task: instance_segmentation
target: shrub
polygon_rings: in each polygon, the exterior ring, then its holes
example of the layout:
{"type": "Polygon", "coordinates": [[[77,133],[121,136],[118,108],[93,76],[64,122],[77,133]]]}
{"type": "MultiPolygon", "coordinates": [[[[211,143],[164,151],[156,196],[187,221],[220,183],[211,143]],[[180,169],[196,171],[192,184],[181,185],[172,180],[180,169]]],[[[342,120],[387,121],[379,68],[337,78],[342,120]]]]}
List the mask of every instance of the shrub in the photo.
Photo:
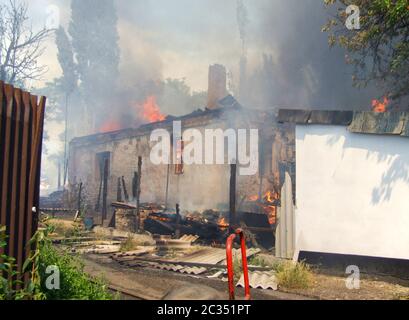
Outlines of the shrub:
{"type": "MultiPolygon", "coordinates": [[[[26,286],[22,286],[24,284],[21,280],[23,276],[17,269],[14,258],[2,253],[0,256],[0,300],[41,300],[45,299],[45,295],[40,291],[40,281],[38,275],[38,269],[32,265],[32,261],[37,261],[38,255],[37,249],[30,253],[31,254],[29,259],[24,264],[23,269],[23,273],[27,272],[28,267],[32,266],[29,280],[26,286]],[[24,288],[20,289],[17,289],[18,286],[24,288]]],[[[6,228],[1,226],[0,227],[0,250],[3,250],[7,244],[6,228]]],[[[37,239],[38,234],[36,234],[32,241],[37,239]]]]}
{"type": "MultiPolygon", "coordinates": [[[[31,251],[29,259],[24,263],[23,272],[27,272],[30,276],[30,280],[25,288],[18,290],[16,288],[18,284],[23,284],[18,280],[22,275],[16,271],[15,259],[4,254],[0,255],[0,300],[104,300],[113,299],[113,297],[108,291],[107,287],[103,281],[99,279],[94,279],[85,273],[83,264],[77,259],[64,252],[58,252],[52,245],[47,236],[49,228],[38,231],[30,242],[36,249],[31,251]],[[46,278],[51,275],[46,273],[47,266],[58,266],[60,273],[60,290],[48,290],[46,287],[46,278]]],[[[0,250],[6,246],[6,231],[4,227],[0,227],[0,250]]]]}
{"type": "Polygon", "coordinates": [[[106,284],[100,279],[93,279],[84,272],[84,266],[79,260],[65,252],[58,252],[51,244],[47,243],[40,249],[40,274],[42,279],[47,279],[46,268],[49,266],[58,266],[60,273],[60,290],[48,290],[45,286],[45,281],[42,281],[42,290],[45,294],[47,299],[52,300],[111,300],[113,297],[108,291],[106,284]]]}
{"type": "Polygon", "coordinates": [[[49,233],[53,233],[61,237],[70,238],[80,237],[83,229],[80,223],[78,222],[73,222],[60,220],[51,220],[47,222],[49,229],[49,233]]]}
{"type": "Polygon", "coordinates": [[[288,289],[305,289],[309,288],[312,282],[312,274],[311,269],[308,265],[303,262],[299,263],[294,263],[289,261],[277,263],[274,267],[278,283],[281,286],[288,289]]]}
{"type": "Polygon", "coordinates": [[[130,235],[129,235],[126,240],[121,243],[120,247],[120,251],[123,252],[127,252],[135,250],[138,248],[140,243],[136,240],[130,235]]]}
{"type": "Polygon", "coordinates": [[[129,234],[125,241],[122,242],[120,247],[120,251],[123,252],[127,252],[136,250],[140,247],[148,246],[152,245],[152,241],[148,241],[151,240],[145,236],[129,234]]]}

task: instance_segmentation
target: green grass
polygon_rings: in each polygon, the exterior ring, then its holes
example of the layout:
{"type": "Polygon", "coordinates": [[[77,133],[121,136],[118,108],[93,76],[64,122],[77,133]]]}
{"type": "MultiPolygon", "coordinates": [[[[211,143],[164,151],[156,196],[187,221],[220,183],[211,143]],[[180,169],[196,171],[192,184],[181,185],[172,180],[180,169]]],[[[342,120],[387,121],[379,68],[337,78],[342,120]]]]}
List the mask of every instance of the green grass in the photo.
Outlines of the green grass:
{"type": "Polygon", "coordinates": [[[128,236],[128,238],[124,241],[121,243],[120,247],[120,251],[123,252],[128,252],[136,250],[139,246],[139,242],[135,240],[132,236],[128,236]]]}
{"type": "Polygon", "coordinates": [[[250,258],[248,262],[249,265],[253,266],[264,267],[262,268],[268,267],[270,266],[266,260],[262,257],[258,256],[254,256],[250,258]]]}
{"type": "Polygon", "coordinates": [[[50,233],[58,235],[60,237],[68,238],[72,238],[79,237],[81,234],[83,230],[81,223],[77,222],[64,221],[55,219],[48,221],[48,226],[50,229],[50,233]]]}
{"type": "Polygon", "coordinates": [[[237,283],[240,279],[243,273],[242,262],[242,261],[241,257],[237,257],[233,259],[233,263],[234,279],[234,283],[237,283]]]}

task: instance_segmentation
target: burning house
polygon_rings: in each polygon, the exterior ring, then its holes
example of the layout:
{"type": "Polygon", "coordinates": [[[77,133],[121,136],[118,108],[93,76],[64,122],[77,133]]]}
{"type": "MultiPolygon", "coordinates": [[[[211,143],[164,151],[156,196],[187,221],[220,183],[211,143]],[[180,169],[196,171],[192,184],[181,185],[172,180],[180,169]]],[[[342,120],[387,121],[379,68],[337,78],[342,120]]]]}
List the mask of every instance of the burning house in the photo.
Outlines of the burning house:
{"type": "MultiPolygon", "coordinates": [[[[145,110],[150,122],[136,128],[120,129],[114,126],[112,132],[104,132],[89,136],[76,138],[70,144],[69,169],[69,180],[71,185],[82,183],[84,193],[83,200],[87,207],[87,212],[92,214],[96,222],[101,216],[104,223],[111,220],[113,210],[110,206],[118,202],[138,206],[139,201],[143,208],[149,207],[154,214],[176,214],[176,204],[180,205],[180,213],[183,219],[199,219],[210,220],[209,212],[217,213],[216,224],[220,227],[228,227],[232,218],[231,211],[237,212],[237,224],[253,225],[253,232],[269,230],[273,238],[277,209],[280,202],[280,193],[285,171],[294,176],[294,136],[288,124],[278,125],[275,120],[275,114],[271,111],[248,109],[244,107],[232,96],[228,94],[226,87],[226,71],[223,66],[215,65],[209,68],[209,79],[208,102],[206,108],[181,117],[163,116],[153,97],[149,100],[149,106],[145,110]],[[181,153],[189,145],[189,141],[183,141],[184,132],[193,128],[204,137],[209,130],[246,130],[247,134],[252,129],[258,129],[257,155],[251,155],[248,136],[244,146],[238,142],[234,149],[244,147],[247,157],[257,162],[256,170],[249,175],[240,175],[240,164],[237,168],[228,163],[228,152],[221,156],[226,160],[223,164],[219,161],[214,164],[184,163],[181,153]],[[179,161],[173,164],[156,164],[152,162],[151,153],[156,144],[151,138],[155,129],[169,132],[174,157],[179,161]],[[175,137],[174,128],[175,121],[181,124],[181,137],[175,137]]],[[[156,215],[157,220],[168,220],[166,216],[156,215]]]]}
{"type": "MultiPolygon", "coordinates": [[[[409,148],[409,114],[405,112],[337,112],[290,110],[280,110],[278,121],[296,124],[296,170],[297,180],[296,184],[295,231],[296,251],[303,253],[349,256],[349,264],[357,264],[357,257],[409,260],[409,235],[407,231],[409,224],[409,205],[406,200],[409,193],[409,148]]],[[[381,111],[386,111],[382,105],[381,111]]]]}

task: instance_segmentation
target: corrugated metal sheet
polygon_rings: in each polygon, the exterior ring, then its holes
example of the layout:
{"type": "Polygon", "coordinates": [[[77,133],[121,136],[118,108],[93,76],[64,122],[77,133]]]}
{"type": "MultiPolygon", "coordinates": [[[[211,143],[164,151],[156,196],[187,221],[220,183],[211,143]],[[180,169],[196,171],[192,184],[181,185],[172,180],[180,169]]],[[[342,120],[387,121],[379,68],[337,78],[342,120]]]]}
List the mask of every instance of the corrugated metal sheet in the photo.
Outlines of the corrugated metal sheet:
{"type": "MultiPolygon", "coordinates": [[[[278,285],[276,277],[274,273],[275,272],[261,272],[257,271],[255,272],[249,272],[249,279],[250,287],[254,289],[259,289],[268,290],[268,289],[276,291],[278,290],[278,285]]],[[[238,283],[237,282],[237,287],[243,287],[244,289],[244,276],[242,275],[238,283]]]]}
{"type": "Polygon", "coordinates": [[[123,264],[130,267],[138,267],[151,268],[168,271],[177,272],[182,274],[195,275],[200,275],[208,271],[208,269],[203,267],[189,267],[173,264],[164,264],[152,262],[142,261],[131,261],[123,264]]]}
{"type": "Polygon", "coordinates": [[[282,195],[281,202],[281,207],[278,208],[277,222],[276,237],[276,257],[281,258],[288,259],[292,259],[294,254],[295,248],[295,224],[294,217],[295,213],[293,199],[292,184],[290,175],[286,171],[285,178],[285,182],[282,188],[281,195],[282,195]]]}
{"type": "Polygon", "coordinates": [[[157,249],[154,247],[144,247],[133,251],[117,253],[111,257],[115,259],[126,258],[132,258],[140,256],[145,254],[154,252],[157,249]]]}
{"type": "MultiPolygon", "coordinates": [[[[115,260],[129,267],[149,267],[164,270],[176,272],[184,274],[189,274],[200,275],[210,271],[211,269],[224,268],[226,264],[226,253],[225,249],[213,248],[206,248],[200,251],[184,257],[180,257],[167,260],[166,263],[162,262],[135,260],[130,257],[117,257],[115,260]],[[211,268],[204,267],[186,266],[182,263],[212,265],[211,268]],[[172,261],[176,261],[173,265],[172,261]]],[[[258,249],[249,249],[247,252],[247,257],[251,257],[261,251],[258,249]]],[[[242,255],[240,249],[233,250],[233,254],[238,256],[242,255]]]]}
{"type": "Polygon", "coordinates": [[[161,264],[156,265],[158,266],[154,266],[157,268],[163,270],[171,271],[180,273],[185,274],[190,274],[199,275],[204,273],[207,272],[207,269],[203,267],[185,267],[178,265],[174,265],[168,264],[170,265],[165,264],[161,265],[161,264]]]}
{"type": "MultiPolygon", "coordinates": [[[[195,263],[212,264],[216,265],[216,264],[224,262],[226,265],[226,250],[217,248],[205,248],[205,249],[187,256],[177,259],[178,261],[183,262],[195,263]]],[[[251,248],[247,250],[247,257],[250,257],[260,252],[260,249],[251,248]]],[[[240,249],[233,249],[233,255],[241,256],[241,253],[240,249]]]]}
{"type": "Polygon", "coordinates": [[[186,235],[182,236],[179,240],[181,241],[185,241],[193,243],[199,239],[199,237],[195,235],[186,235]]]}
{"type": "Polygon", "coordinates": [[[82,248],[78,249],[73,247],[72,252],[73,252],[81,254],[112,254],[116,253],[120,251],[120,246],[118,245],[98,245],[88,248],[82,248]]]}
{"type": "Polygon", "coordinates": [[[179,261],[183,262],[196,263],[211,264],[215,264],[219,263],[224,260],[225,260],[226,256],[226,251],[222,249],[214,248],[205,248],[205,249],[183,257],[178,259],[179,261]]]}

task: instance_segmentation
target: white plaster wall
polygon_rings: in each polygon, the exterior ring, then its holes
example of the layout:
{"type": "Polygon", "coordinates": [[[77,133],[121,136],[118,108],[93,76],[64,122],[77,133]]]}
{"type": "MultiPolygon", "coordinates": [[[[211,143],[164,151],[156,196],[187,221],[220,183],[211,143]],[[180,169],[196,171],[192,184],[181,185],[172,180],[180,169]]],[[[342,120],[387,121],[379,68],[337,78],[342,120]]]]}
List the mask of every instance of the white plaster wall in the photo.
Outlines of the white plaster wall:
{"type": "Polygon", "coordinates": [[[393,136],[366,135],[349,133],[344,126],[299,125],[296,130],[297,173],[296,236],[297,250],[304,251],[358,255],[391,258],[409,259],[409,138],[393,136]]]}

